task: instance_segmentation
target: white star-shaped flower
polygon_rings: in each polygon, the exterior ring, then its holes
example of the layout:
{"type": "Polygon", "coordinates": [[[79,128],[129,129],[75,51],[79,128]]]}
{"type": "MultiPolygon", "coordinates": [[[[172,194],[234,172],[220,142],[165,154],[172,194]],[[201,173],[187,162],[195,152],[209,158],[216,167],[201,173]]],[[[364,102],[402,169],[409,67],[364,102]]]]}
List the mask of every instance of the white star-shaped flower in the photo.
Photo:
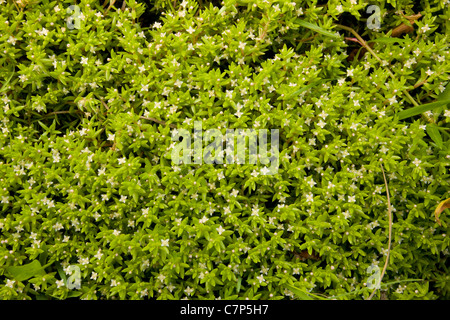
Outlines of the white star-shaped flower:
{"type": "Polygon", "coordinates": [[[216,229],[220,236],[225,230],[225,229],[221,226],[218,227],[220,228],[216,228],[216,229]]]}

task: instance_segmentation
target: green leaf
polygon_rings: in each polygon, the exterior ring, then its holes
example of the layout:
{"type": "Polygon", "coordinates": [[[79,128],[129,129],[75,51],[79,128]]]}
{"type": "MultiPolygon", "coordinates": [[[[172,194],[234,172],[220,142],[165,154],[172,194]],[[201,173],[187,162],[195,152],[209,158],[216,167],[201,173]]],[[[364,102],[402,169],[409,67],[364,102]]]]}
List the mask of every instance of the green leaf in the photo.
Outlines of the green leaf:
{"type": "Polygon", "coordinates": [[[237,286],[236,289],[239,294],[240,288],[241,290],[241,285],[242,279],[243,278],[239,277],[237,282],[237,286]]]}
{"type": "Polygon", "coordinates": [[[35,276],[41,275],[42,276],[46,274],[44,270],[44,268],[49,265],[42,267],[39,261],[37,260],[32,261],[32,262],[25,265],[19,266],[10,266],[6,268],[6,270],[15,280],[19,281],[23,281],[35,276]]]}
{"type": "Polygon", "coordinates": [[[402,111],[398,113],[399,119],[400,120],[402,120],[425,112],[439,107],[447,104],[450,103],[450,99],[446,99],[444,100],[438,101],[426,104],[421,105],[411,108],[402,111]]]}
{"type": "Polygon", "coordinates": [[[0,89],[0,93],[6,90],[8,84],[12,78],[14,74],[14,68],[13,71],[10,77],[3,83],[1,88],[0,89]]]}
{"type": "Polygon", "coordinates": [[[313,295],[299,288],[292,285],[286,285],[286,289],[287,288],[291,291],[301,300],[315,300],[315,298],[317,298],[323,300],[327,300],[327,299],[313,295]]]}
{"type": "Polygon", "coordinates": [[[65,272],[64,273],[62,266],[61,268],[61,264],[59,264],[56,266],[59,276],[60,274],[61,279],[65,282],[63,283],[67,283],[67,280],[65,272]]]}
{"type": "Polygon", "coordinates": [[[439,127],[434,124],[427,124],[426,128],[427,132],[430,137],[436,144],[440,149],[443,149],[443,141],[440,133],[438,128],[439,127]]]}
{"type": "Polygon", "coordinates": [[[320,84],[325,81],[331,80],[329,79],[319,79],[321,80],[317,80],[306,86],[301,88],[300,89],[293,92],[287,96],[286,96],[284,100],[288,99],[303,92],[320,84]]]}
{"type": "Polygon", "coordinates": [[[296,19],[295,22],[296,23],[300,26],[307,28],[316,32],[333,38],[338,39],[340,38],[337,34],[329,31],[323,28],[311,23],[305,21],[300,19],[296,19]]]}
{"type": "Polygon", "coordinates": [[[67,294],[67,298],[76,297],[77,297],[83,294],[83,292],[79,291],[72,291],[67,294]]]}
{"type": "Polygon", "coordinates": [[[438,101],[441,101],[450,99],[450,86],[448,83],[445,89],[438,97],[438,101]]]}

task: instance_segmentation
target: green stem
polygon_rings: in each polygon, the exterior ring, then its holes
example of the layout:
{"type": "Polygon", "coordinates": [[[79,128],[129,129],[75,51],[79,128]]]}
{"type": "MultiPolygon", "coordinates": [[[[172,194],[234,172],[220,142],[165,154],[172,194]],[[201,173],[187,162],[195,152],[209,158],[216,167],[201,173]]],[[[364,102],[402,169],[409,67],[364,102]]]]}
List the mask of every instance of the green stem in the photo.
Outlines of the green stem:
{"type": "MultiPolygon", "coordinates": [[[[337,27],[348,31],[352,33],[359,41],[364,48],[370,53],[381,63],[383,62],[376,54],[372,49],[358,33],[353,29],[349,27],[343,25],[337,24],[335,24],[337,27]]],[[[414,106],[419,106],[419,105],[411,95],[405,90],[404,89],[403,93],[414,106]]],[[[387,72],[388,72],[392,79],[396,79],[395,76],[389,68],[386,68],[387,72]]],[[[427,120],[425,121],[433,123],[434,121],[424,114],[421,115],[427,120]]]]}
{"type": "MultiPolygon", "coordinates": [[[[389,221],[388,242],[388,249],[386,258],[385,262],[379,282],[381,283],[382,280],[388,265],[391,247],[392,231],[392,216],[390,199],[388,186],[384,170],[382,165],[380,162],[380,164],[382,171],[386,189],[386,193],[388,202],[388,217],[389,221]]],[[[377,289],[376,287],[372,292],[368,298],[368,300],[371,300],[377,289]]]]}

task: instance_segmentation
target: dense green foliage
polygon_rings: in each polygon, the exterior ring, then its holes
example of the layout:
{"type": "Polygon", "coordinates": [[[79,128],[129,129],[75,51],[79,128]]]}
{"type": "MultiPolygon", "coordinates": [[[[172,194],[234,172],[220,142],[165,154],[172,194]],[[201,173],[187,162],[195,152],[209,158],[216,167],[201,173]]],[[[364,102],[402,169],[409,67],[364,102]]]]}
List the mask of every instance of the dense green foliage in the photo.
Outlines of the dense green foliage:
{"type": "Polygon", "coordinates": [[[367,1],[288,1],[284,0],[168,1],[80,1],[79,29],[68,27],[70,1],[2,1],[0,15],[0,299],[33,299],[78,297],[84,299],[139,299],[150,297],[161,299],[212,299],[217,298],[286,299],[299,298],[290,285],[305,293],[348,299],[367,298],[372,291],[367,286],[370,265],[384,266],[388,245],[388,203],[381,162],[388,182],[393,219],[390,258],[381,289],[388,299],[448,299],[450,295],[448,272],[448,216],[444,210],[437,224],[433,212],[439,202],[450,197],[450,134],[450,112],[443,102],[422,114],[399,119],[398,113],[422,104],[448,99],[450,14],[449,1],[390,0],[378,4],[382,16],[379,29],[368,28],[367,1]],[[171,156],[173,127],[193,130],[194,121],[202,121],[203,129],[263,128],[280,130],[280,163],[277,175],[260,175],[262,164],[210,164],[172,165],[171,156]],[[411,32],[392,37],[392,30],[420,12],[411,32]],[[79,266],[81,288],[68,289],[69,266],[79,266]],[[352,27],[373,49],[367,52],[350,31],[337,25],[352,27]]]}

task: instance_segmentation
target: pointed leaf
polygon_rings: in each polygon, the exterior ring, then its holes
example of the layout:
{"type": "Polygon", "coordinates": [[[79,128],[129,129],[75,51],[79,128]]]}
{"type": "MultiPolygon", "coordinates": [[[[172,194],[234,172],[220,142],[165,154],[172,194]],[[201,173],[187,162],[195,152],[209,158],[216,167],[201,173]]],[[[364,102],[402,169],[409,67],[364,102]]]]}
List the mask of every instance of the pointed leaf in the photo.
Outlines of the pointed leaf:
{"type": "Polygon", "coordinates": [[[45,265],[43,268],[41,265],[39,261],[37,260],[32,261],[32,262],[25,265],[19,266],[10,266],[6,268],[6,270],[15,280],[19,281],[23,281],[35,276],[40,275],[44,275],[47,273],[44,271],[45,265]]]}
{"type": "Polygon", "coordinates": [[[439,127],[434,124],[429,124],[426,126],[427,132],[430,137],[436,144],[440,149],[443,149],[443,141],[440,133],[438,128],[439,127]]]}
{"type": "Polygon", "coordinates": [[[296,287],[292,285],[286,285],[286,288],[293,292],[296,296],[302,300],[313,300],[317,299],[322,300],[329,300],[325,298],[305,291],[300,288],[296,287]]]}
{"type": "Polygon", "coordinates": [[[450,99],[450,85],[448,84],[445,89],[438,97],[438,99],[439,101],[446,100],[450,99]]]}
{"type": "Polygon", "coordinates": [[[305,91],[316,86],[329,79],[322,79],[312,82],[312,83],[305,86],[291,93],[282,100],[284,100],[288,99],[305,91]]]}
{"type": "Polygon", "coordinates": [[[399,117],[399,121],[425,112],[439,107],[447,104],[450,103],[450,99],[444,99],[446,100],[442,100],[426,104],[421,105],[411,108],[402,111],[398,113],[399,117]]]}
{"type": "Polygon", "coordinates": [[[296,23],[300,26],[307,28],[316,32],[333,38],[338,39],[340,38],[337,34],[329,31],[319,26],[306,21],[300,19],[296,19],[295,22],[296,23]]]}

